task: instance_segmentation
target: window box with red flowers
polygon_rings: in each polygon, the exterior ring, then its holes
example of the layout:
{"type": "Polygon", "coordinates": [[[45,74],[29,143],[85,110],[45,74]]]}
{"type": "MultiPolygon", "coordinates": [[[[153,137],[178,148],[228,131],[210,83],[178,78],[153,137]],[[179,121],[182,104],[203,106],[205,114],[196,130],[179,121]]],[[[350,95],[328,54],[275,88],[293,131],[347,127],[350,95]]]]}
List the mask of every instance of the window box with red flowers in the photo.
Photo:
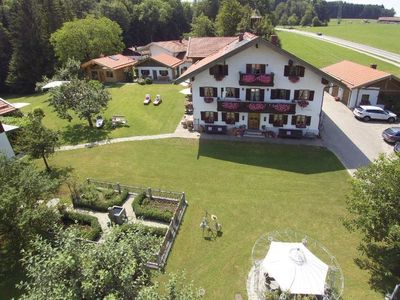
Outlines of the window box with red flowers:
{"type": "Polygon", "coordinates": [[[298,76],[288,76],[289,81],[291,81],[293,83],[297,83],[300,79],[300,77],[298,76]]]}
{"type": "Polygon", "coordinates": [[[308,106],[309,105],[309,101],[305,100],[298,100],[297,103],[301,108],[304,108],[308,106]]]}
{"type": "Polygon", "coordinates": [[[204,102],[207,103],[212,103],[214,100],[214,98],[212,97],[204,97],[204,102]]]}

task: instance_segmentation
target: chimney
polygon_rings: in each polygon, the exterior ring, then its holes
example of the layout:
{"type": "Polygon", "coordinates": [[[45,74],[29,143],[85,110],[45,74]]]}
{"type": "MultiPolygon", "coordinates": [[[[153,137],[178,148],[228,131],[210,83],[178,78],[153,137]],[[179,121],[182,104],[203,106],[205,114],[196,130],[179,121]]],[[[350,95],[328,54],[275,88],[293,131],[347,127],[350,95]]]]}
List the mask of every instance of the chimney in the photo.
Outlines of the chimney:
{"type": "Polygon", "coordinates": [[[277,35],[271,35],[270,37],[270,41],[273,45],[278,46],[278,40],[279,42],[278,37],[277,35]]]}
{"type": "Polygon", "coordinates": [[[240,39],[238,40],[239,42],[243,41],[244,34],[243,33],[239,33],[238,38],[240,39]]]}
{"type": "Polygon", "coordinates": [[[377,64],[372,64],[369,66],[373,69],[377,69],[377,64]]]}

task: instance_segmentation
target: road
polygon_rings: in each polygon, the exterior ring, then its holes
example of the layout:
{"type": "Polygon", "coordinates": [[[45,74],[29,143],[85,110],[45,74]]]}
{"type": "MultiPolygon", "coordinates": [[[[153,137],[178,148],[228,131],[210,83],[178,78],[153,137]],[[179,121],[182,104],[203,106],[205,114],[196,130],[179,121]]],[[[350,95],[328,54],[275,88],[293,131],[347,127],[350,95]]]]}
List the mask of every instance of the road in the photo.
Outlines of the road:
{"type": "Polygon", "coordinates": [[[357,43],[335,37],[322,35],[320,36],[313,32],[307,32],[293,29],[277,28],[275,30],[289,32],[309,37],[338,45],[343,47],[348,48],[367,55],[381,60],[396,66],[400,68],[400,55],[392,52],[386,51],[376,48],[362,44],[357,43]]]}
{"type": "Polygon", "coordinates": [[[325,93],[323,108],[323,126],[321,133],[323,144],[332,151],[334,152],[351,174],[358,168],[368,165],[382,153],[391,155],[393,152],[393,146],[383,141],[381,134],[384,129],[394,126],[400,126],[397,124],[390,124],[383,122],[374,122],[376,121],[365,122],[357,120],[346,106],[340,102],[336,102],[331,95],[325,93]]]}

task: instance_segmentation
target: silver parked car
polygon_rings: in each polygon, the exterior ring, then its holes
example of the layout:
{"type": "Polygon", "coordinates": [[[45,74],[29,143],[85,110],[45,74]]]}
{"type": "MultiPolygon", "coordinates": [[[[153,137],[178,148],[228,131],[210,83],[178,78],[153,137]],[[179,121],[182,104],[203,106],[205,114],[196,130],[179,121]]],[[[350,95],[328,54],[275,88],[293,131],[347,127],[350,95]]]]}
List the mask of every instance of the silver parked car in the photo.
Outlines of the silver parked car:
{"type": "Polygon", "coordinates": [[[359,106],[353,110],[353,113],[356,118],[361,119],[366,122],[372,120],[370,119],[380,120],[384,120],[390,123],[392,123],[396,121],[397,117],[397,115],[390,111],[381,108],[377,106],[359,106]]]}

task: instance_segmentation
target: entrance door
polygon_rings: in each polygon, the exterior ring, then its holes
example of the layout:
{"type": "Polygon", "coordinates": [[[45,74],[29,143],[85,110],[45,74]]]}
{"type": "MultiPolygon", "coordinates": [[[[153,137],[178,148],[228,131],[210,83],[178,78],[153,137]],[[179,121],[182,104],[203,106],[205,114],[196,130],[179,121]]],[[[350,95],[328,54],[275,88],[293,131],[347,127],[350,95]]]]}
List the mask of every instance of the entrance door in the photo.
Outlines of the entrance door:
{"type": "Polygon", "coordinates": [[[249,113],[248,116],[248,129],[259,130],[260,124],[260,114],[258,113],[249,113]]]}
{"type": "Polygon", "coordinates": [[[157,71],[155,70],[152,71],[153,76],[153,80],[157,80],[157,71]]]}

